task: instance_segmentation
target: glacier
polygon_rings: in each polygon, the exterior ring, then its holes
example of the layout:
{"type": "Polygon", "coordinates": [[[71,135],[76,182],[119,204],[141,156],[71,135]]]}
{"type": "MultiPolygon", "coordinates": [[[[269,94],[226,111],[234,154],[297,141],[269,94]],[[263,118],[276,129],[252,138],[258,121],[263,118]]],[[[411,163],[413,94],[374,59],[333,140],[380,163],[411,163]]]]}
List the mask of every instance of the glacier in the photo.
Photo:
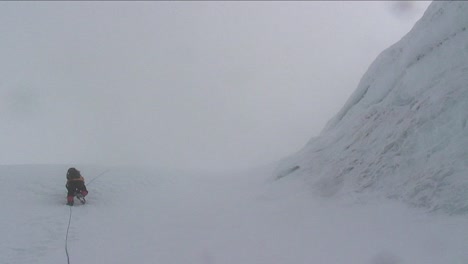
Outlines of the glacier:
{"type": "Polygon", "coordinates": [[[292,168],[300,168],[288,175],[305,178],[307,182],[320,197],[340,197],[347,199],[365,200],[367,196],[396,199],[416,207],[453,214],[468,213],[468,30],[468,3],[457,1],[433,1],[416,25],[402,39],[381,53],[371,65],[360,81],[357,88],[342,108],[327,124],[318,137],[311,139],[304,148],[293,155],[284,159],[278,167],[276,174],[280,176],[292,168]]]}
{"type": "Polygon", "coordinates": [[[86,205],[66,206],[65,174],[70,164],[16,165],[0,165],[0,191],[2,195],[0,225],[0,263],[13,264],[40,263],[127,263],[260,264],[309,263],[346,264],[468,264],[468,227],[465,214],[468,210],[467,148],[468,92],[468,34],[468,3],[437,1],[431,4],[425,14],[406,36],[383,52],[369,68],[354,93],[336,116],[329,121],[319,136],[312,138],[301,150],[272,167],[240,172],[215,174],[145,168],[73,164],[84,174],[89,192],[86,205]]]}

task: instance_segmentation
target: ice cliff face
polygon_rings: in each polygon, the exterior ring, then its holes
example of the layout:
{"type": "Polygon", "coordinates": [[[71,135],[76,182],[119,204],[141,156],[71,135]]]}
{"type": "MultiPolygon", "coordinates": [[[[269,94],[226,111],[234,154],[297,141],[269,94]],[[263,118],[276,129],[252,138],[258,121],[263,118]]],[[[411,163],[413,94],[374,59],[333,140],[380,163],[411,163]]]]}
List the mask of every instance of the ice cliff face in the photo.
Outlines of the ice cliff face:
{"type": "Polygon", "coordinates": [[[451,213],[468,213],[468,29],[468,2],[440,1],[431,4],[423,16],[409,33],[398,42],[380,54],[362,78],[357,88],[342,109],[327,125],[319,136],[311,140],[302,150],[281,162],[277,172],[276,178],[305,176],[317,193],[324,196],[375,194],[402,200],[416,206],[451,213]]]}

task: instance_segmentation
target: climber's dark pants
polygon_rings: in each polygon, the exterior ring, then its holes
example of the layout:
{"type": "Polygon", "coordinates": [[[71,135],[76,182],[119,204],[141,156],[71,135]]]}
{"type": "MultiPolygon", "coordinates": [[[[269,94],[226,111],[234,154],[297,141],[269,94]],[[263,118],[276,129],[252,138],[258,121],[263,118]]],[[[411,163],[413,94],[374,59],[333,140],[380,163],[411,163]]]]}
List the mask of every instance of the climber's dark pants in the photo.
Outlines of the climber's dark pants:
{"type": "Polygon", "coordinates": [[[87,191],[86,187],[83,181],[69,181],[66,186],[68,191],[68,196],[74,196],[76,191],[83,191],[81,190],[87,191]]]}

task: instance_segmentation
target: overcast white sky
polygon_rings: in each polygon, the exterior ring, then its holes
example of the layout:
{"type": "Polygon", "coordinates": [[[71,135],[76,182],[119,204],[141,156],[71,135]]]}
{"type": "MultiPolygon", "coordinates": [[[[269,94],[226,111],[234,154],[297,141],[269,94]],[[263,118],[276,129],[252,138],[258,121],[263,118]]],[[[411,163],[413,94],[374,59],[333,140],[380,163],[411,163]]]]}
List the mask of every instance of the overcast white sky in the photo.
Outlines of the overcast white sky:
{"type": "Polygon", "coordinates": [[[117,2],[44,1],[40,2],[0,2],[0,164],[49,163],[149,163],[157,166],[190,169],[217,169],[248,168],[277,160],[302,148],[310,138],[319,134],[326,122],[336,114],[356,87],[360,78],[377,55],[407,33],[427,8],[430,2],[375,2],[261,1],[257,2],[243,1],[117,2]]]}

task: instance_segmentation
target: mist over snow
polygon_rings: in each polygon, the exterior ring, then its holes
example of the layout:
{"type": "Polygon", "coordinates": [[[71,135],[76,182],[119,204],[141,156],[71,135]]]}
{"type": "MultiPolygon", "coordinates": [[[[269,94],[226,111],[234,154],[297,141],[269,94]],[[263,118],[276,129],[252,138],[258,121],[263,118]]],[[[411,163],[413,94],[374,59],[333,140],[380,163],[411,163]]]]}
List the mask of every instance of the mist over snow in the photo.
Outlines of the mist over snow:
{"type": "MultiPolygon", "coordinates": [[[[380,54],[363,77],[356,90],[336,116],[330,120],[319,136],[313,139],[300,151],[277,164],[235,173],[206,173],[188,172],[182,165],[178,170],[139,166],[81,165],[78,156],[67,156],[73,150],[85,155],[94,143],[105,150],[90,153],[87,159],[99,161],[102,153],[140,158],[139,145],[150,144],[144,140],[152,137],[151,130],[132,130],[137,123],[132,117],[141,116],[113,106],[111,99],[108,105],[79,93],[39,94],[27,87],[3,94],[11,99],[4,108],[16,114],[3,116],[11,127],[2,131],[10,139],[17,133],[26,140],[16,156],[37,156],[37,149],[26,147],[33,143],[39,149],[42,145],[36,138],[39,133],[47,134],[42,140],[51,141],[64,134],[65,147],[58,141],[44,149],[64,157],[49,165],[0,165],[0,235],[0,264],[58,263],[113,264],[141,263],[183,264],[468,264],[468,180],[467,176],[468,116],[468,2],[433,2],[424,15],[406,36],[380,54]],[[73,207],[66,206],[65,173],[70,166],[78,167],[85,179],[89,193],[85,206],[76,201],[73,207]],[[103,118],[115,123],[122,114],[131,122],[116,135],[140,138],[130,150],[106,138],[108,127],[99,122],[103,118]],[[52,135],[30,127],[42,128],[55,122],[33,118],[42,110],[67,123],[52,135]],[[98,104],[98,118],[91,110],[84,115],[79,113],[79,104],[72,100],[75,95],[86,100],[88,105],[98,104]],[[76,103],[67,115],[46,104],[64,95],[70,100],[59,102],[62,107],[76,103]],[[80,127],[85,120],[95,118],[96,123],[71,135],[64,132],[70,127],[80,127]],[[86,146],[72,140],[77,136],[89,139],[86,146]],[[96,137],[95,128],[102,132],[96,137]],[[71,112],[75,118],[67,118],[71,112]]],[[[137,104],[138,100],[128,101],[109,91],[99,90],[100,96],[108,96],[121,103],[137,104]]],[[[147,110],[153,109],[152,98],[141,94],[133,94],[140,99],[145,97],[147,110]]],[[[163,151],[174,162],[180,161],[177,152],[163,151]]],[[[186,131],[173,131],[167,127],[166,133],[176,133],[183,139],[186,131]]],[[[180,112],[174,122],[185,120],[180,112]]],[[[406,4],[397,8],[409,9],[406,4]]]]}
{"type": "Polygon", "coordinates": [[[409,31],[428,5],[429,1],[414,1],[403,4],[397,2],[363,1],[65,1],[0,1],[0,59],[0,147],[0,164],[61,164],[65,163],[134,164],[164,167],[223,171],[227,169],[243,169],[276,161],[294,152],[305,144],[311,135],[317,135],[328,120],[339,110],[370,63],[380,52],[409,31]]]}
{"type": "Polygon", "coordinates": [[[434,1],[424,15],[407,35],[379,55],[362,78],[357,88],[337,115],[331,119],[318,137],[314,138],[299,152],[284,160],[276,173],[277,177],[304,177],[320,197],[342,197],[346,199],[368,199],[362,197],[384,197],[404,201],[417,207],[457,214],[468,213],[468,24],[468,3],[456,1],[434,1]]]}

